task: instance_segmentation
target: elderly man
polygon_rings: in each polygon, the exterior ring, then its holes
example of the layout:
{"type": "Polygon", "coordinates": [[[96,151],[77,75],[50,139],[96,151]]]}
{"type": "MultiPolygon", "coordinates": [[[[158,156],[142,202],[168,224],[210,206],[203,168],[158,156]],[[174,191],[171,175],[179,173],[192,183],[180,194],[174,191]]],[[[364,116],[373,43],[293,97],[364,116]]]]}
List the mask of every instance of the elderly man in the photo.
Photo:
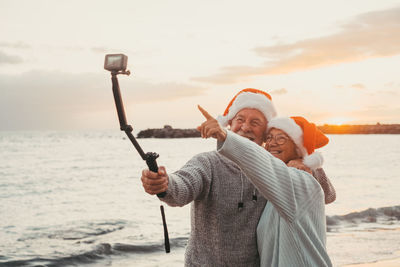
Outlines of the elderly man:
{"type": "MultiPolygon", "coordinates": [[[[257,249],[256,233],[257,225],[267,200],[260,195],[241,170],[235,163],[216,151],[212,151],[196,155],[177,171],[171,174],[167,175],[164,167],[160,167],[158,173],[143,170],[141,179],[146,192],[153,195],[165,191],[166,195],[161,200],[171,206],[183,206],[191,202],[191,232],[185,254],[185,266],[259,266],[260,261],[257,249]]],[[[248,88],[241,91],[232,99],[223,115],[218,118],[219,122],[222,126],[229,126],[230,130],[260,145],[264,142],[268,121],[277,115],[269,95],[261,90],[248,88]]]]}
{"type": "Polygon", "coordinates": [[[314,266],[319,267],[332,265],[326,249],[326,229],[325,204],[335,199],[326,198],[330,191],[319,181],[311,177],[310,173],[287,166],[290,161],[299,159],[312,169],[320,168],[324,160],[321,153],[314,151],[326,145],[330,141],[314,124],[309,122],[303,117],[285,117],[272,119],[268,124],[268,132],[265,149],[240,136],[222,128],[217,121],[205,110],[199,106],[199,109],[207,120],[198,128],[203,138],[213,137],[219,140],[218,152],[235,162],[268,201],[257,228],[257,239],[261,262],[261,266],[314,266]]]}

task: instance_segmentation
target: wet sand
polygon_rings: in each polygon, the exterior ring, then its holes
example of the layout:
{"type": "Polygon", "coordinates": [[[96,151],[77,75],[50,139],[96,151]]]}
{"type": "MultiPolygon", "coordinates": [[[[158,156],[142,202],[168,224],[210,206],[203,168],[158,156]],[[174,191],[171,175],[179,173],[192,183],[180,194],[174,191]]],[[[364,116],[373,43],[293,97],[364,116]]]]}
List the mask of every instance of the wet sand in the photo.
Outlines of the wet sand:
{"type": "Polygon", "coordinates": [[[400,267],[400,258],[395,258],[395,259],[380,261],[375,262],[371,263],[354,264],[350,265],[344,265],[344,267],[400,267]]]}

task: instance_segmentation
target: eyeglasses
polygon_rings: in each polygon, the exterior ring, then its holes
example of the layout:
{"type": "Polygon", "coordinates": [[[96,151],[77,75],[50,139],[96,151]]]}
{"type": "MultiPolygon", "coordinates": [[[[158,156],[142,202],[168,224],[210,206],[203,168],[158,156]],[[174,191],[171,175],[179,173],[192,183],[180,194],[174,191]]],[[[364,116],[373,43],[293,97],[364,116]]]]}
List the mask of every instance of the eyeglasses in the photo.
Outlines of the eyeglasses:
{"type": "Polygon", "coordinates": [[[268,135],[265,140],[266,144],[269,144],[273,141],[271,140],[275,140],[275,143],[279,145],[282,145],[286,143],[289,138],[283,135],[275,135],[277,136],[268,135]]]}

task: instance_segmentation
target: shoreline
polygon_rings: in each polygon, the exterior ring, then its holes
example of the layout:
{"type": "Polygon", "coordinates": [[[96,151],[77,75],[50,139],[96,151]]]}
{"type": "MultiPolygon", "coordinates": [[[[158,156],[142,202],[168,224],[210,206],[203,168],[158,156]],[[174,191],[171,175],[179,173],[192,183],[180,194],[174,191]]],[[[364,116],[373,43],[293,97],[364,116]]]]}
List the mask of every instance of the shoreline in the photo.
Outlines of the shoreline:
{"type": "MultiPolygon", "coordinates": [[[[317,126],[317,128],[326,134],[400,134],[400,124],[380,124],[378,123],[374,125],[332,125],[326,124],[317,126]]],[[[169,125],[164,125],[164,128],[155,128],[138,131],[137,138],[181,138],[200,137],[200,133],[195,128],[185,129],[174,128],[169,125]]]]}
{"type": "Polygon", "coordinates": [[[391,267],[393,266],[400,267],[400,252],[399,248],[400,228],[383,228],[369,227],[365,228],[363,227],[356,229],[343,229],[339,232],[335,232],[327,233],[327,245],[328,255],[330,256],[333,266],[352,267],[391,267]]]}
{"type": "Polygon", "coordinates": [[[368,263],[359,263],[355,264],[343,265],[343,267],[399,267],[400,265],[400,257],[395,258],[386,260],[380,260],[368,263]]]}

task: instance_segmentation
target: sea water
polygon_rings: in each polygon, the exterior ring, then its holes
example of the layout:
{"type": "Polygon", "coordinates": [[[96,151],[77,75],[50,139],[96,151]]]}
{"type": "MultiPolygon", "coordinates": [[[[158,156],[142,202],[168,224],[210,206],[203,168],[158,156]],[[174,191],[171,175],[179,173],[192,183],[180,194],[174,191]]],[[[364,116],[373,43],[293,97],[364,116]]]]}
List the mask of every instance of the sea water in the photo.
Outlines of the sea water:
{"type": "MultiPolygon", "coordinates": [[[[141,171],[146,165],[122,131],[94,131],[90,132],[0,132],[0,266],[183,266],[183,255],[190,229],[189,206],[174,208],[164,205],[171,244],[171,253],[165,254],[159,201],[156,197],[147,195],[142,188],[140,179],[141,171]]],[[[325,158],[324,169],[337,191],[337,201],[326,206],[328,229],[328,251],[335,266],[353,263],[366,262],[398,256],[400,249],[400,162],[400,135],[329,135],[330,143],[321,150],[325,158]]],[[[145,152],[157,152],[160,156],[157,161],[171,172],[178,169],[195,154],[215,149],[215,141],[210,139],[190,138],[186,139],[138,139],[145,152]]]]}

